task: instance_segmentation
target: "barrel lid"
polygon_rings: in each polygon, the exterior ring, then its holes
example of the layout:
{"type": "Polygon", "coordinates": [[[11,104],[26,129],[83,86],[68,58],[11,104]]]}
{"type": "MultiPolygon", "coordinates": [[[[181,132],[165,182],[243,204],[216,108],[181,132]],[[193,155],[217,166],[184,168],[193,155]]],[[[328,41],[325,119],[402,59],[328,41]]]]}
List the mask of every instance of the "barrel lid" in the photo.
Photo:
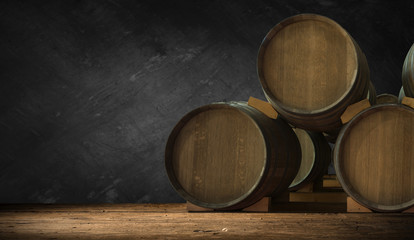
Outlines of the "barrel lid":
{"type": "Polygon", "coordinates": [[[341,131],[335,146],[334,155],[334,163],[337,176],[344,190],[359,203],[369,208],[379,211],[399,211],[414,205],[414,110],[405,106],[394,104],[382,104],[366,109],[354,117],[341,131]]]}
{"type": "Polygon", "coordinates": [[[266,166],[266,144],[261,131],[256,122],[245,112],[244,108],[250,108],[246,105],[239,103],[215,103],[195,109],[183,117],[171,133],[167,143],[165,160],[167,173],[174,188],[183,198],[200,206],[212,208],[224,208],[240,202],[252,193],[260,182],[266,166]]]}
{"type": "Polygon", "coordinates": [[[314,14],[301,14],[286,19],[278,24],[266,35],[259,49],[257,66],[259,78],[265,93],[269,100],[286,111],[301,114],[316,114],[327,110],[338,104],[351,90],[358,73],[358,55],[354,42],[348,33],[336,22],[326,17],[314,14]]]}

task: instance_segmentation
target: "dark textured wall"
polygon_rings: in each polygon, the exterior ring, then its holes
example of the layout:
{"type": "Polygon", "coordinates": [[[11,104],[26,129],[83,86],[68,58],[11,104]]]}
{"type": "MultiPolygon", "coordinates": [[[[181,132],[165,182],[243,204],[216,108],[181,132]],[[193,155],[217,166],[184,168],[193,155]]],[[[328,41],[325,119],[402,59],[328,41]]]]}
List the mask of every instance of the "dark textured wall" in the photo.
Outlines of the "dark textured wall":
{"type": "Polygon", "coordinates": [[[29,202],[58,203],[97,202],[172,202],[183,201],[171,187],[165,173],[163,156],[166,140],[175,123],[187,112],[199,106],[217,101],[247,100],[250,95],[264,99],[256,73],[256,55],[262,39],[273,26],[285,18],[300,13],[317,13],[330,17],[340,24],[353,36],[367,56],[371,72],[371,80],[379,93],[397,94],[401,86],[401,69],[404,58],[414,40],[414,1],[342,1],[320,0],[269,1],[265,0],[243,1],[135,1],[131,0],[93,1],[51,1],[1,1],[0,8],[0,202],[29,202]]]}

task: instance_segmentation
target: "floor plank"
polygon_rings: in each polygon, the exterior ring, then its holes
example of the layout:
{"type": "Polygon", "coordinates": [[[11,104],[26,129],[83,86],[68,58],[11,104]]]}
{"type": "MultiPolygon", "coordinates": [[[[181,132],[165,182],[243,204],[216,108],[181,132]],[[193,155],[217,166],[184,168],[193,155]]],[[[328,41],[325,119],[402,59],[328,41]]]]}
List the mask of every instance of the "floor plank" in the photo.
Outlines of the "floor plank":
{"type": "Polygon", "coordinates": [[[234,239],[339,239],[411,239],[414,235],[414,214],[356,213],[258,213],[222,212],[187,213],[185,204],[98,204],[96,205],[0,205],[0,239],[191,239],[195,238],[234,239]]]}

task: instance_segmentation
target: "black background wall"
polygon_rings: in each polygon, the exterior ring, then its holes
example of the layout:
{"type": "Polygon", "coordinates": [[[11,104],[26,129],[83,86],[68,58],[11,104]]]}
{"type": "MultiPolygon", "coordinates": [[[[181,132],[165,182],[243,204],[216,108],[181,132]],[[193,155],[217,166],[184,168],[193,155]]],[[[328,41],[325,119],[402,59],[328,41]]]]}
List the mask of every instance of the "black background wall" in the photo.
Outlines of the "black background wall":
{"type": "Polygon", "coordinates": [[[347,1],[315,0],[271,1],[265,0],[243,1],[135,1],[131,0],[93,1],[0,1],[0,203],[31,202],[54,203],[103,202],[176,202],[183,201],[171,187],[164,169],[164,147],[170,131],[183,115],[196,107],[218,101],[245,100],[252,96],[264,99],[256,73],[256,55],[263,38],[272,27],[285,18],[300,13],[317,13],[332,18],[340,24],[353,36],[367,56],[373,82],[378,94],[387,92],[397,95],[401,86],[401,70],[405,55],[414,41],[414,1],[347,1]]]}

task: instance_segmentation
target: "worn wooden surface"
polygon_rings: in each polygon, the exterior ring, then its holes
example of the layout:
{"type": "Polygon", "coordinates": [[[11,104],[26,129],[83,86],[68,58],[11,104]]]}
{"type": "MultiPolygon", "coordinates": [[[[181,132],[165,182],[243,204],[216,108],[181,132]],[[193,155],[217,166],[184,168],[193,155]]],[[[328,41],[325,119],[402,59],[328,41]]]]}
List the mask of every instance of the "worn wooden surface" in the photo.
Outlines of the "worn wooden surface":
{"type": "Polygon", "coordinates": [[[353,104],[347,107],[344,113],[342,114],[341,119],[342,123],[344,124],[350,121],[356,115],[363,110],[368,108],[371,106],[369,100],[367,99],[365,99],[361,101],[353,104]]]}
{"type": "Polygon", "coordinates": [[[335,203],[345,203],[346,201],[346,193],[342,192],[291,192],[289,196],[290,203],[291,202],[316,202],[335,203]]]}
{"type": "Polygon", "coordinates": [[[408,97],[403,97],[401,102],[404,106],[405,105],[414,109],[414,98],[408,97]]]}
{"type": "Polygon", "coordinates": [[[249,97],[248,101],[248,105],[253,107],[260,111],[270,118],[275,119],[277,119],[278,115],[277,111],[276,111],[268,101],[264,101],[253,97],[249,97]]]}
{"type": "Polygon", "coordinates": [[[337,179],[336,175],[325,175],[322,183],[322,187],[331,188],[341,188],[341,186],[338,180],[337,179]]]}
{"type": "Polygon", "coordinates": [[[345,213],[335,214],[307,213],[244,213],[238,212],[188,213],[184,204],[162,204],[158,205],[150,204],[143,205],[135,204],[102,204],[100,205],[0,205],[0,236],[1,240],[12,239],[139,239],[284,239],[411,239],[414,233],[414,214],[345,213]]]}
{"type": "MultiPolygon", "coordinates": [[[[248,212],[270,212],[271,202],[271,197],[265,197],[263,198],[257,202],[245,208],[239,210],[237,211],[248,212]]],[[[190,202],[186,202],[186,207],[187,211],[192,212],[205,212],[220,211],[211,208],[207,208],[195,205],[190,202]]]]}

